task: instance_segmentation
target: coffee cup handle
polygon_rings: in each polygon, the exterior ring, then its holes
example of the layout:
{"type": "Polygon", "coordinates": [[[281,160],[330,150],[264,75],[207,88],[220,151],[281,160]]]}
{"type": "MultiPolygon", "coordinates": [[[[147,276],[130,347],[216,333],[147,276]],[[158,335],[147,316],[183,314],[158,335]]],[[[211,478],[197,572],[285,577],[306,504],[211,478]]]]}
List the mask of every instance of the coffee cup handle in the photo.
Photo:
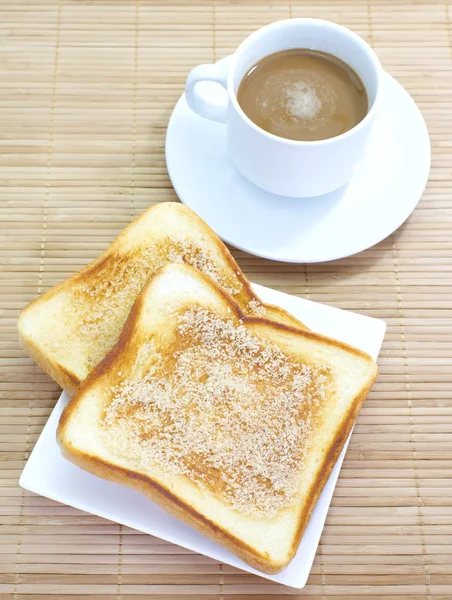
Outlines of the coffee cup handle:
{"type": "Polygon", "coordinates": [[[231,56],[227,57],[214,64],[205,64],[195,67],[190,73],[187,79],[185,89],[186,99],[189,106],[196,114],[208,119],[224,123],[227,121],[228,104],[227,81],[231,56]],[[214,82],[220,84],[224,89],[214,93],[210,94],[210,98],[205,97],[197,87],[199,82],[214,82]]]}

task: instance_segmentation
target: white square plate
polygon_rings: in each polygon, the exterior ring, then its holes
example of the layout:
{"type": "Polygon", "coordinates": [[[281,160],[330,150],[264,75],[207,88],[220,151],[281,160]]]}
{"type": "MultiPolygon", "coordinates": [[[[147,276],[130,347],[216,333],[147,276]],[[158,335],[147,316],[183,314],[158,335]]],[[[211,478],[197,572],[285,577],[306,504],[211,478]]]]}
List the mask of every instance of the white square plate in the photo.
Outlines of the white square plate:
{"type": "MultiPolygon", "coordinates": [[[[301,588],[305,585],[312,565],[327,513],[348,443],[348,440],[321,494],[302,539],[296,555],[287,568],[277,575],[267,575],[254,570],[228,551],[193,529],[171,516],[145,496],[131,489],[96,477],[80,469],[62,457],[56,441],[56,431],[60,415],[69,399],[67,395],[63,393],[51,415],[27,463],[20,479],[20,486],[35,493],[149,534],[249,572],[292,587],[301,588]]],[[[386,324],[382,321],[302,299],[254,284],[255,290],[264,302],[281,306],[314,330],[350,344],[368,353],[376,360],[383,340],[386,324]]]]}

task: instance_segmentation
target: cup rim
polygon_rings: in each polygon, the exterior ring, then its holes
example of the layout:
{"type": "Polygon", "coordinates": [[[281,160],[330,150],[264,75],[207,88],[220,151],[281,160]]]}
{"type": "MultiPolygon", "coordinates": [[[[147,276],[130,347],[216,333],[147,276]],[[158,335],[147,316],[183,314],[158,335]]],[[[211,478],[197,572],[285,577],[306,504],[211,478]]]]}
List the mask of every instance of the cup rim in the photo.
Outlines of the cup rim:
{"type": "Polygon", "coordinates": [[[291,18],[273,22],[258,29],[245,38],[231,56],[233,60],[227,76],[227,87],[229,98],[240,115],[253,129],[271,140],[299,147],[311,147],[332,144],[343,140],[351,136],[364,127],[373,119],[380,102],[383,69],[377,55],[370,45],[358,34],[346,27],[328,20],[312,18],[291,18]],[[294,140],[275,135],[263,129],[253,122],[245,113],[238,102],[233,83],[237,57],[243,52],[264,32],[281,27],[290,23],[323,25],[326,29],[333,29],[350,38],[359,45],[369,58],[375,69],[377,81],[375,98],[370,109],[362,120],[349,130],[337,136],[320,140],[294,140]]]}

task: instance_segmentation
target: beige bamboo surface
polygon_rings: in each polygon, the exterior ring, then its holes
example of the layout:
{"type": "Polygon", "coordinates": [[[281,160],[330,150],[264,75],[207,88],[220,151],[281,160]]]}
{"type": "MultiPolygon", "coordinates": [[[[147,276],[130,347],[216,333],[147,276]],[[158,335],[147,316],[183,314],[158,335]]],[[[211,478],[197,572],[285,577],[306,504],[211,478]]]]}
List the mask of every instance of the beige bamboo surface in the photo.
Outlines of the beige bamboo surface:
{"type": "Polygon", "coordinates": [[[248,1],[53,0],[0,1],[0,284],[0,433],[0,599],[93,599],[238,600],[250,597],[268,600],[290,594],[310,600],[448,600],[452,599],[452,187],[452,58],[451,7],[443,1],[412,0],[248,1]],[[360,415],[343,468],[308,585],[299,593],[158,540],[20,490],[17,477],[61,391],[19,349],[15,326],[18,311],[35,296],[89,262],[135,216],[155,202],[176,199],[165,168],[164,141],[167,122],[190,67],[227,55],[252,29],[287,16],[325,17],[353,28],[373,45],[384,65],[415,97],[428,123],[433,149],[432,175],[422,201],[406,225],[373,249],[339,262],[305,266],[277,264],[234,251],[249,279],[284,291],[384,319],[389,324],[380,362],[381,374],[360,415]]]}

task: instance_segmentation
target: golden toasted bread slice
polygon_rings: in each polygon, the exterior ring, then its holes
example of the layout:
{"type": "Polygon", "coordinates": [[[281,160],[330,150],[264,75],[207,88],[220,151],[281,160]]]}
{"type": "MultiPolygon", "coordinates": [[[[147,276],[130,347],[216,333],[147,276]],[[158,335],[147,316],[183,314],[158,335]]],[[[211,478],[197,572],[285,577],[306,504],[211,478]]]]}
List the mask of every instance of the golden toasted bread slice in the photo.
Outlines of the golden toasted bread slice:
{"type": "Polygon", "coordinates": [[[20,316],[18,325],[21,342],[32,358],[67,392],[72,393],[93,368],[107,353],[117,340],[132,305],[144,284],[157,269],[170,262],[188,263],[208,275],[234,297],[245,314],[266,316],[280,322],[302,327],[301,323],[280,308],[261,303],[225,245],[207,225],[190,209],[179,203],[163,203],[151,207],[124,230],[98,259],[81,271],[42,295],[25,308],[20,316]]]}
{"type": "Polygon", "coordinates": [[[255,568],[268,573],[278,572],[293,558],[313,508],[352,427],[358,411],[377,373],[377,366],[367,354],[334,340],[263,318],[247,318],[232,297],[208,277],[188,265],[171,264],[156,273],[137,298],[117,344],[82,384],[61,417],[57,437],[63,453],[72,462],[99,476],[138,489],[175,516],[220,543],[255,568]]]}

